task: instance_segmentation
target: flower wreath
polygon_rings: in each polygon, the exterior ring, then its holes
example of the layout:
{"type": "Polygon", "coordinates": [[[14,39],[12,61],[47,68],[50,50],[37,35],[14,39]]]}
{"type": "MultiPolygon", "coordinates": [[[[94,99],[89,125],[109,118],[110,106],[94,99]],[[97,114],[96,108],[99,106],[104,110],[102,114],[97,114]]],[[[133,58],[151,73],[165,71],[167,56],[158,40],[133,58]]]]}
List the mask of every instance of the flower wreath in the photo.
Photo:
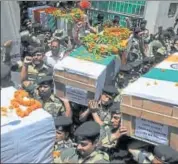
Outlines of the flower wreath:
{"type": "MultiPolygon", "coordinates": [[[[22,118],[29,115],[31,112],[37,109],[42,107],[41,103],[38,101],[34,99],[29,96],[28,92],[27,92],[23,90],[19,90],[14,93],[14,97],[11,101],[11,105],[8,108],[12,110],[13,109],[15,110],[17,115],[22,118]],[[27,107],[26,110],[21,109],[21,106],[23,106],[27,107]]],[[[1,107],[1,111],[6,112],[7,112],[7,108],[5,107],[1,107]]]]}

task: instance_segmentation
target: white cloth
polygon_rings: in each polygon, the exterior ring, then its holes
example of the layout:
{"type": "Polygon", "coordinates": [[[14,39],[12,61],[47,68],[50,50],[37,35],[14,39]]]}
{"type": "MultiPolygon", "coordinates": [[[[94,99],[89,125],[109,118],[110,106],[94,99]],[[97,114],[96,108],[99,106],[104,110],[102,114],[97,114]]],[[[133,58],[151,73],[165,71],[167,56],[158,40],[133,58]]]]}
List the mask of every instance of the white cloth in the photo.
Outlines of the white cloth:
{"type": "MultiPolygon", "coordinates": [[[[32,112],[29,116],[22,118],[17,117],[13,114],[7,118],[1,119],[1,162],[4,163],[51,163],[53,159],[52,154],[53,147],[55,142],[55,127],[54,122],[52,116],[42,109],[38,109],[32,112]]],[[[1,106],[8,106],[14,94],[15,88],[11,87],[1,89],[1,106]]]]}
{"type": "Polygon", "coordinates": [[[55,58],[52,54],[52,51],[51,50],[49,51],[45,54],[45,63],[47,66],[54,67],[55,64],[57,64],[57,62],[62,60],[64,56],[65,52],[65,51],[58,53],[60,54],[56,57],[55,58]]]}

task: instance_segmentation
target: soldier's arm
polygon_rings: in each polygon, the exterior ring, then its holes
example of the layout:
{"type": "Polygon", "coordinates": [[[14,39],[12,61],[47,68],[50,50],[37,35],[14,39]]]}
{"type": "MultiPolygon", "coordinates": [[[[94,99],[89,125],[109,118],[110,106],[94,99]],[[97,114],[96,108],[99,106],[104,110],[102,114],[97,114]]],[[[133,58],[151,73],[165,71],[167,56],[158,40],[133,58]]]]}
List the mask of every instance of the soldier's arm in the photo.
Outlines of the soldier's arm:
{"type": "Polygon", "coordinates": [[[88,109],[82,113],[79,117],[79,119],[81,122],[85,122],[86,121],[89,114],[90,114],[90,110],[88,109]]]}
{"type": "Polygon", "coordinates": [[[97,113],[98,112],[92,112],[92,116],[96,123],[97,122],[101,127],[103,124],[103,122],[97,113]]]}
{"type": "Polygon", "coordinates": [[[61,99],[63,102],[65,109],[65,113],[66,117],[72,117],[72,112],[70,104],[68,100],[66,99],[61,99]]]}
{"type": "Polygon", "coordinates": [[[28,65],[24,64],[22,67],[20,74],[20,77],[22,83],[27,77],[28,71],[28,65]]]}

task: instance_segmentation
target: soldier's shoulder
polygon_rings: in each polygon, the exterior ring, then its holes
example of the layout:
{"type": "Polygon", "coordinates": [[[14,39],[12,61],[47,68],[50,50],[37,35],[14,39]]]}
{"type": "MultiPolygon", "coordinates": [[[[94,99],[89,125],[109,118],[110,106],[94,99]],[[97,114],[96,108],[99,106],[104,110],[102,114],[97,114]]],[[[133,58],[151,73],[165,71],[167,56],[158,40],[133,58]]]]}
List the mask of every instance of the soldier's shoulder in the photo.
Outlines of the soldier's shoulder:
{"type": "Polygon", "coordinates": [[[64,149],[61,153],[61,157],[60,157],[62,161],[66,161],[64,160],[69,159],[73,157],[73,156],[77,156],[75,149],[76,148],[68,148],[64,149]]]}
{"type": "Polygon", "coordinates": [[[50,97],[53,102],[60,103],[62,104],[62,102],[60,98],[53,94],[50,96],[50,97]]]}
{"type": "Polygon", "coordinates": [[[95,152],[95,154],[94,161],[97,162],[109,162],[109,155],[105,152],[99,150],[95,152]]]}

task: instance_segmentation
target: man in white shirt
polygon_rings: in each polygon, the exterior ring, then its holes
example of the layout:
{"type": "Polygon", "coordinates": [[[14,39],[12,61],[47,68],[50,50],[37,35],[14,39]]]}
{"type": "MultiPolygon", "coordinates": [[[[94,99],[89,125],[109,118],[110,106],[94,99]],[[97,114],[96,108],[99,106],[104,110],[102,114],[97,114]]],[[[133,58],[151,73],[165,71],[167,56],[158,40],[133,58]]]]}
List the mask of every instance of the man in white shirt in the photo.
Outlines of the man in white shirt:
{"type": "Polygon", "coordinates": [[[55,39],[57,40],[53,40],[51,43],[51,50],[46,53],[45,56],[45,64],[50,67],[54,67],[54,66],[57,62],[62,60],[64,57],[68,55],[71,49],[71,48],[67,50],[64,46],[60,45],[60,44],[59,40],[55,39]]]}

